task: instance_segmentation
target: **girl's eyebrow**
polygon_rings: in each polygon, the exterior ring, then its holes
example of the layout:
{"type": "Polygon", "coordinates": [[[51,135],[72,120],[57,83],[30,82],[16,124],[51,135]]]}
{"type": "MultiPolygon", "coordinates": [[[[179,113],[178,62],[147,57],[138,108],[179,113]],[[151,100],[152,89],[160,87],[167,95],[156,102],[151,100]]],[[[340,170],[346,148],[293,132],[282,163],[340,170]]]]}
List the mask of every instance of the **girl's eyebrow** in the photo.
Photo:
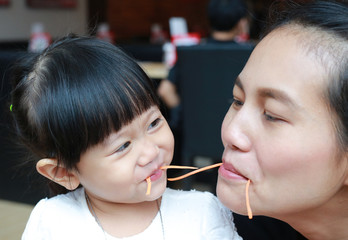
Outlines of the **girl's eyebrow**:
{"type": "MultiPolygon", "coordinates": [[[[102,143],[103,146],[109,146],[111,145],[125,134],[129,131],[129,128],[126,127],[128,126],[127,124],[123,126],[118,131],[110,134],[102,143]]],[[[157,107],[153,106],[154,107],[150,107],[147,111],[148,111],[147,116],[149,118],[158,112],[161,113],[159,109],[157,107]]]]}
{"type": "Polygon", "coordinates": [[[112,133],[102,142],[102,145],[105,147],[112,145],[116,140],[120,138],[120,137],[124,131],[122,131],[123,126],[120,130],[120,131],[112,133]]]}

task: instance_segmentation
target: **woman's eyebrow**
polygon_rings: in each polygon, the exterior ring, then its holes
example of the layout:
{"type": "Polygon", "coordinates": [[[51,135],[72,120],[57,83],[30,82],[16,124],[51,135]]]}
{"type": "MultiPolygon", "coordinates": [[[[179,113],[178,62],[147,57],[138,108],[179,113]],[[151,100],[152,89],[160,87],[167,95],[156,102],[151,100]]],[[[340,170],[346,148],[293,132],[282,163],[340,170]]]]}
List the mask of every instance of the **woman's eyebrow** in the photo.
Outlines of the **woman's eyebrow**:
{"type": "Polygon", "coordinates": [[[238,77],[240,76],[238,76],[235,81],[235,85],[237,86],[242,90],[243,90],[243,86],[240,78],[238,77]]]}
{"type": "MultiPolygon", "coordinates": [[[[285,92],[281,90],[272,88],[261,88],[257,90],[257,94],[262,98],[270,98],[281,102],[287,105],[292,108],[299,108],[300,106],[285,92]]],[[[242,90],[244,90],[244,88],[240,78],[239,79],[239,75],[236,79],[235,84],[238,87],[242,90]]]]}
{"type": "Polygon", "coordinates": [[[299,107],[287,93],[283,91],[278,89],[266,88],[259,88],[257,92],[258,96],[259,96],[262,98],[270,98],[279,101],[292,108],[297,108],[299,107]]]}

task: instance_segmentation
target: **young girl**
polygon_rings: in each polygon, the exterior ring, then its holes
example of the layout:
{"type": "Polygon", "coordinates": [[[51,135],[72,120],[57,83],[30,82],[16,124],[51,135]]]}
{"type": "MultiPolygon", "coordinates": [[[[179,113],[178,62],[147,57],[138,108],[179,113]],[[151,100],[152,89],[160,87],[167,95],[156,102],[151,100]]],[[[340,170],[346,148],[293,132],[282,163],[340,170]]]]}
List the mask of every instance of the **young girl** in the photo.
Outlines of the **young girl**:
{"type": "Polygon", "coordinates": [[[174,140],[167,123],[159,110],[159,103],[151,81],[134,61],[118,48],[110,44],[96,39],[81,37],[67,37],[53,44],[41,54],[31,56],[18,63],[14,69],[14,89],[12,95],[12,108],[19,137],[38,157],[36,165],[37,171],[54,183],[69,191],[49,199],[43,199],[35,207],[26,226],[22,239],[129,239],[240,239],[234,228],[231,213],[223,207],[212,194],[194,191],[188,192],[166,189],[166,172],[161,167],[169,165],[173,154],[174,140]],[[152,184],[151,191],[147,193],[149,178],[152,184]]]}
{"type": "Polygon", "coordinates": [[[232,210],[242,214],[247,214],[247,206],[251,206],[251,211],[256,215],[265,215],[280,219],[288,223],[308,239],[348,239],[348,90],[348,5],[328,1],[316,1],[278,14],[281,18],[255,48],[245,67],[237,79],[233,92],[234,101],[229,110],[222,125],[222,137],[225,148],[223,155],[223,164],[219,170],[217,193],[222,202],[232,210]],[[246,190],[249,194],[250,205],[246,200],[246,190]]]}

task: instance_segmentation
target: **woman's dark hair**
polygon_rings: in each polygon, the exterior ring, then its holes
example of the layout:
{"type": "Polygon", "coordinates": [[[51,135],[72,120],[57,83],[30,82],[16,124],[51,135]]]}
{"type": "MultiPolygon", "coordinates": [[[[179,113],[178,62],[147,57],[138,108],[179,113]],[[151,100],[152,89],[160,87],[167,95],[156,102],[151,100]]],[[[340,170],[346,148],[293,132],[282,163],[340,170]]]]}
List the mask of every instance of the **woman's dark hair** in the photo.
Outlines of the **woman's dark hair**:
{"type": "Polygon", "coordinates": [[[208,7],[208,16],[211,27],[213,30],[222,31],[229,31],[236,27],[238,23],[241,19],[247,15],[247,6],[244,0],[210,0],[208,7]]]}
{"type": "Polygon", "coordinates": [[[316,46],[308,47],[309,51],[317,51],[317,49],[323,49],[330,58],[324,58],[328,56],[322,56],[323,67],[327,68],[329,81],[328,90],[324,94],[327,98],[328,105],[336,114],[336,118],[334,122],[337,131],[338,139],[341,148],[343,152],[348,152],[348,7],[347,3],[342,3],[334,1],[314,1],[303,4],[286,1],[289,5],[284,7],[284,0],[282,6],[286,10],[280,11],[270,11],[270,21],[272,24],[265,32],[264,36],[274,30],[289,26],[299,26],[303,29],[307,29],[311,33],[306,35],[307,39],[303,39],[304,44],[311,45],[315,42],[316,46]],[[332,62],[330,63],[325,59],[328,59],[332,62]]]}
{"type": "Polygon", "coordinates": [[[117,131],[123,126],[129,123],[136,117],[154,105],[160,105],[152,82],[135,61],[116,46],[94,38],[69,36],[58,41],[53,44],[41,54],[30,54],[17,63],[13,69],[13,84],[12,101],[15,126],[20,139],[38,158],[56,158],[58,162],[70,170],[75,168],[82,154],[90,147],[101,142],[113,131],[117,131]]]}

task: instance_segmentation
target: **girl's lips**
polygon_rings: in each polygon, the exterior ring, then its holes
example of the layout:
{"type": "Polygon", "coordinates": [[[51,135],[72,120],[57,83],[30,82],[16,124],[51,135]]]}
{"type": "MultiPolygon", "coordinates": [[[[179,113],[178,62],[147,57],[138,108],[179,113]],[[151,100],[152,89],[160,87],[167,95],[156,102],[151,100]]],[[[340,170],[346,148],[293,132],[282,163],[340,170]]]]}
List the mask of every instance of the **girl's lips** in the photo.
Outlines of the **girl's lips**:
{"type": "Polygon", "coordinates": [[[233,180],[247,180],[247,178],[240,174],[232,165],[225,163],[219,168],[219,175],[226,179],[233,180]]]}
{"type": "Polygon", "coordinates": [[[162,175],[163,174],[163,170],[159,169],[158,169],[152,173],[149,177],[150,177],[151,181],[155,181],[159,179],[162,175]]]}

